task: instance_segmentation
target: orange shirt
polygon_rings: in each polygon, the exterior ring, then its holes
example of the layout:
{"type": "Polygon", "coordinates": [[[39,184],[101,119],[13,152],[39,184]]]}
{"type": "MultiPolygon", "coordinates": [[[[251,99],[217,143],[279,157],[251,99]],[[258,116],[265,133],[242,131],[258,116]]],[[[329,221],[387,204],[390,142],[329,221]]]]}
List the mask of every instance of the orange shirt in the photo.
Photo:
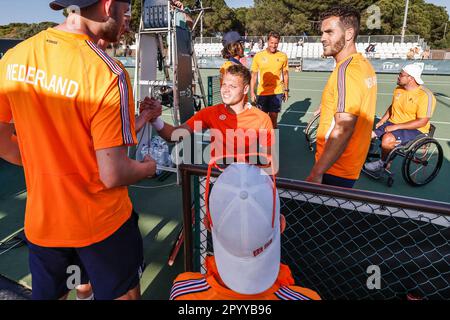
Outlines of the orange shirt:
{"type": "Polygon", "coordinates": [[[86,35],[74,34],[50,28],[23,42],[7,53],[0,62],[0,122],[14,121],[24,168],[27,187],[27,199],[25,221],[25,232],[28,239],[37,245],[49,247],[84,247],[103,240],[112,234],[130,217],[132,207],[126,186],[107,190],[100,179],[95,150],[136,144],[134,124],[134,110],[131,85],[119,65],[95,45],[86,35]]]}
{"type": "Polygon", "coordinates": [[[186,123],[194,132],[200,132],[206,129],[210,129],[211,143],[211,154],[218,156],[222,154],[230,155],[250,153],[255,153],[259,150],[259,146],[270,146],[274,140],[273,135],[273,127],[269,116],[257,108],[253,107],[247,103],[245,110],[238,114],[231,113],[223,103],[215,106],[208,107],[201,110],[188,120],[186,123]]]}
{"type": "Polygon", "coordinates": [[[284,91],[284,77],[283,72],[288,71],[288,58],[285,53],[278,51],[275,53],[270,53],[266,50],[263,50],[255,55],[252,62],[251,71],[258,73],[258,82],[257,95],[269,95],[282,94],[284,91]]]}
{"type": "Polygon", "coordinates": [[[320,121],[317,133],[316,162],[321,157],[328,139],[329,135],[334,127],[334,118],[336,113],[349,113],[358,117],[355,128],[346,148],[340,157],[326,173],[343,178],[355,180],[359,178],[360,172],[365,161],[370,143],[376,105],[377,87],[377,79],[373,68],[369,62],[361,54],[357,53],[351,55],[336,65],[336,67],[330,76],[323,92],[321,104],[321,112],[320,121]]]}
{"type": "MultiPolygon", "coordinates": [[[[419,118],[431,118],[433,114],[436,104],[436,99],[431,91],[427,88],[423,86],[419,86],[418,88],[408,91],[398,86],[394,91],[391,112],[389,121],[395,124],[400,124],[413,121],[419,118]]],[[[430,124],[429,122],[424,126],[417,129],[423,133],[429,133],[430,124]]]]}
{"type": "Polygon", "coordinates": [[[280,269],[278,277],[272,287],[259,294],[249,295],[241,294],[228,289],[223,283],[218,272],[214,257],[210,256],[205,261],[207,272],[206,274],[188,272],[180,274],[175,280],[170,295],[170,300],[322,300],[316,292],[312,290],[294,285],[294,280],[288,266],[280,263],[280,269]]]}

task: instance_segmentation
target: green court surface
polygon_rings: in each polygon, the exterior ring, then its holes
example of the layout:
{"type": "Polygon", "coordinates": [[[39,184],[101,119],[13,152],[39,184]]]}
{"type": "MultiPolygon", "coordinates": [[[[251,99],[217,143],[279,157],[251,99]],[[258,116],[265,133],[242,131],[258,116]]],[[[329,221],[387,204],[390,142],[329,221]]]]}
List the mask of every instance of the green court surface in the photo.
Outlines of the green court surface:
{"type": "MultiPolygon", "coordinates": [[[[291,72],[289,77],[290,87],[290,97],[287,103],[284,103],[279,117],[280,155],[280,177],[303,180],[307,177],[314,162],[314,152],[310,152],[306,144],[305,137],[303,131],[314,112],[320,104],[322,91],[330,74],[326,72],[291,72]]],[[[431,121],[436,127],[435,137],[443,149],[444,155],[443,164],[438,176],[430,183],[422,187],[412,187],[404,181],[401,172],[401,165],[404,158],[398,157],[393,165],[394,179],[394,185],[388,188],[385,180],[374,180],[362,174],[354,188],[433,200],[438,201],[450,202],[450,193],[448,189],[450,177],[450,76],[423,76],[426,87],[433,91],[437,99],[437,105],[431,121]]],[[[392,101],[392,93],[396,86],[397,75],[391,74],[378,74],[377,116],[382,116],[392,101]]],[[[217,74],[216,70],[204,70],[205,77],[217,74]]]]}
{"type": "MultiPolygon", "coordinates": [[[[176,275],[183,271],[183,255],[181,251],[173,267],[168,267],[167,261],[172,245],[178,234],[182,222],[181,187],[176,184],[175,176],[173,175],[164,181],[146,180],[128,189],[135,209],[140,215],[139,223],[144,242],[145,259],[147,264],[141,283],[141,287],[144,299],[168,299],[171,284],[176,275]]],[[[320,103],[321,94],[329,73],[309,72],[290,72],[290,100],[284,104],[279,120],[280,136],[280,177],[302,180],[307,176],[313,164],[314,154],[307,148],[303,130],[314,111],[320,103]]],[[[389,189],[384,181],[376,181],[362,175],[355,188],[446,202],[450,202],[449,182],[450,176],[450,77],[438,76],[424,76],[425,85],[437,95],[438,103],[432,121],[437,128],[435,135],[444,150],[444,162],[438,177],[425,187],[411,187],[403,179],[400,172],[401,158],[393,165],[397,175],[393,186],[389,189]]],[[[26,192],[22,169],[0,160],[0,241],[12,234],[23,226],[26,192]]],[[[6,250],[0,249],[0,274],[31,288],[31,280],[27,259],[28,254],[26,246],[6,250]]],[[[378,92],[377,115],[382,115],[390,102],[396,82],[396,75],[383,75],[378,75],[378,92]]],[[[218,75],[218,70],[201,70],[205,86],[207,75],[218,75]]],[[[166,121],[170,121],[171,116],[170,110],[165,110],[163,115],[166,121]]],[[[133,76],[132,69],[129,75],[133,76]]]]}

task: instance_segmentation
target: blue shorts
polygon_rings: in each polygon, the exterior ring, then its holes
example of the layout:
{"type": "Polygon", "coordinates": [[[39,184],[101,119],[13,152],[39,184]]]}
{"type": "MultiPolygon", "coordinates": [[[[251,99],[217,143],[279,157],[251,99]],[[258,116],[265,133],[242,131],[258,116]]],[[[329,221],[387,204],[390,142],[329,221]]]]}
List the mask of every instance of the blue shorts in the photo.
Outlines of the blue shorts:
{"type": "Polygon", "coordinates": [[[139,284],[140,278],[145,267],[143,256],[143,241],[138,226],[138,215],[133,211],[130,218],[114,233],[103,241],[81,248],[51,248],[38,246],[28,241],[30,270],[32,275],[32,298],[36,300],[55,300],[61,298],[77,285],[85,283],[89,280],[92,286],[95,300],[111,300],[121,297],[139,284]]]}
{"type": "Polygon", "coordinates": [[[261,95],[257,96],[257,100],[256,103],[259,108],[264,112],[271,112],[278,113],[281,111],[281,107],[284,95],[285,94],[277,94],[275,95],[261,95]]]}
{"type": "Polygon", "coordinates": [[[355,184],[356,180],[348,179],[328,174],[324,174],[322,180],[322,184],[330,185],[348,188],[353,188],[354,184],[355,184]]]}
{"type": "MultiPolygon", "coordinates": [[[[423,133],[416,129],[399,129],[401,130],[396,130],[389,133],[392,133],[396,139],[400,141],[400,145],[403,145],[412,140],[416,138],[419,135],[423,133]]],[[[387,121],[377,129],[374,130],[375,133],[380,140],[385,133],[385,127],[389,126],[394,124],[388,121],[387,121]]]]}

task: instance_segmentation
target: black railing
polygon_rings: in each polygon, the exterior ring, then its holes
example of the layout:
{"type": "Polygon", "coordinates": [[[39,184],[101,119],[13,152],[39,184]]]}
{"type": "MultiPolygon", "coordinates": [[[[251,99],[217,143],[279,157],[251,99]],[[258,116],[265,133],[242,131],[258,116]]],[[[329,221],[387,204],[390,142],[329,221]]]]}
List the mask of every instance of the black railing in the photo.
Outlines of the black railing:
{"type": "MultiPolygon", "coordinates": [[[[450,299],[450,204],[379,193],[321,185],[280,178],[277,183],[281,204],[281,213],[286,217],[287,227],[282,237],[282,262],[290,266],[297,284],[314,289],[325,299],[401,299],[411,295],[425,299],[450,299]],[[379,281],[370,282],[377,276],[375,271],[379,272],[379,281]]],[[[180,169],[182,173],[185,238],[185,271],[202,270],[201,260],[213,249],[210,238],[201,221],[205,215],[204,200],[205,176],[207,171],[205,166],[181,165],[180,169]],[[194,202],[196,210],[194,227],[192,211],[194,202]],[[192,177],[195,182],[192,190],[192,177]]],[[[213,171],[212,177],[217,177],[219,172],[213,171]]]]}

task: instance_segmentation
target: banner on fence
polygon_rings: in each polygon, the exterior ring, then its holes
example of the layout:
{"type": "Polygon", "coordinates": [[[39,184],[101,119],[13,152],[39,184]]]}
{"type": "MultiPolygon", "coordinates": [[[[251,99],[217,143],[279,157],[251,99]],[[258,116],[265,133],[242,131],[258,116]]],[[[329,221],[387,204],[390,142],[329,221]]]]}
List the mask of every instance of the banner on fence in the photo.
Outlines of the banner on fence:
{"type": "MultiPolygon", "coordinates": [[[[403,66],[410,63],[424,63],[424,69],[423,74],[444,75],[450,75],[450,60],[413,60],[391,59],[371,59],[370,61],[375,70],[376,73],[391,73],[398,74],[403,66]]],[[[325,59],[313,59],[305,58],[303,61],[303,71],[321,71],[328,72],[333,71],[335,64],[335,60],[331,58],[325,59]]],[[[202,69],[219,69],[225,61],[222,57],[217,56],[209,57],[198,57],[198,66],[202,69]]],[[[135,62],[134,57],[117,57],[117,59],[123,63],[125,67],[130,68],[135,67],[135,62]]],[[[252,60],[251,58],[247,58],[247,64],[250,68],[252,60]]],[[[300,62],[297,59],[296,62],[300,62]]]]}
{"type": "MultiPolygon", "coordinates": [[[[376,73],[399,73],[404,65],[412,63],[424,63],[424,69],[423,74],[431,74],[450,75],[450,60],[412,60],[392,59],[388,59],[378,60],[372,59],[370,62],[374,68],[376,73]]],[[[335,63],[334,59],[328,58],[330,59],[304,59],[303,66],[303,71],[331,71],[335,68],[335,63]]]]}

